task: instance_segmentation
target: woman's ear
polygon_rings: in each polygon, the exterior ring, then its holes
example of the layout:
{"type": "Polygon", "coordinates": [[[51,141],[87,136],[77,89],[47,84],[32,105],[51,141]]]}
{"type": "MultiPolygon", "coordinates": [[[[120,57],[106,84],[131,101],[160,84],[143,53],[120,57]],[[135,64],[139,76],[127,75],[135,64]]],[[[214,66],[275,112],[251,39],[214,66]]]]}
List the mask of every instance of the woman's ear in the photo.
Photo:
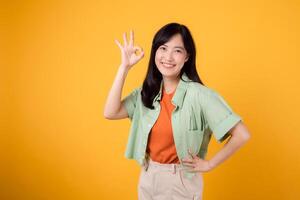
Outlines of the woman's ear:
{"type": "Polygon", "coordinates": [[[186,59],[185,57],[185,62],[188,61],[189,57],[189,55],[187,55],[186,59]]]}

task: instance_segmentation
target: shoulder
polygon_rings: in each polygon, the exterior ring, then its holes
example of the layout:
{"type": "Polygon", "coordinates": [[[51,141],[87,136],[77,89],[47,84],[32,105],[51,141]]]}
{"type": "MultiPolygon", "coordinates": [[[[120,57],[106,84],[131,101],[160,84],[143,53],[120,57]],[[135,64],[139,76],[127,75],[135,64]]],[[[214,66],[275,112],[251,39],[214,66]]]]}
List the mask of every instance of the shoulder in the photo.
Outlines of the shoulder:
{"type": "Polygon", "coordinates": [[[224,101],[222,96],[220,95],[218,91],[213,88],[203,85],[197,82],[189,82],[187,88],[185,99],[196,106],[201,106],[199,107],[204,108],[214,106],[214,105],[224,101]]]}
{"type": "Polygon", "coordinates": [[[142,86],[137,86],[139,87],[134,88],[131,92],[132,95],[136,95],[137,96],[141,93],[142,89],[142,86]]]}
{"type": "Polygon", "coordinates": [[[215,95],[219,93],[214,89],[207,86],[201,84],[197,82],[187,82],[187,94],[199,98],[210,98],[210,97],[215,95]]]}

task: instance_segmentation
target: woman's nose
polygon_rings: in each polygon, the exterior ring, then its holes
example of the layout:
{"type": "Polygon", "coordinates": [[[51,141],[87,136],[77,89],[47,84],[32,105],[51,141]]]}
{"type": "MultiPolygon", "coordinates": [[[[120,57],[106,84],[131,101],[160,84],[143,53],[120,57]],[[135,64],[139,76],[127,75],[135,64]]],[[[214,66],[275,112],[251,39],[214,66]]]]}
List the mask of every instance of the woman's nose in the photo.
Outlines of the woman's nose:
{"type": "Polygon", "coordinates": [[[173,57],[172,52],[166,52],[165,55],[165,59],[169,61],[173,60],[173,57]]]}

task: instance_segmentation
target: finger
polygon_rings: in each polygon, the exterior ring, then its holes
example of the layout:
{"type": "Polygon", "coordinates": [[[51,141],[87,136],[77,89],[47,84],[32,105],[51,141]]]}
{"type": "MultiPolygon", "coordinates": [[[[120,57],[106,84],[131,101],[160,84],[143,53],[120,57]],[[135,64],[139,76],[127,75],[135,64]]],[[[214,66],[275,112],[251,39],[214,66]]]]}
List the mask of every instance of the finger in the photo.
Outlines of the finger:
{"type": "Polygon", "coordinates": [[[127,46],[127,39],[126,32],[123,33],[124,46],[127,46]]]}
{"type": "Polygon", "coordinates": [[[196,162],[192,159],[186,158],[188,159],[182,159],[182,162],[185,163],[194,163],[196,162]]]}
{"type": "Polygon", "coordinates": [[[139,52],[141,53],[137,56],[139,60],[143,58],[144,56],[144,52],[139,52]]]}
{"type": "Polygon", "coordinates": [[[144,57],[144,53],[143,50],[139,56],[139,58],[140,58],[144,57]]]}
{"type": "Polygon", "coordinates": [[[137,46],[135,47],[134,48],[134,53],[137,53],[137,55],[139,59],[143,57],[144,56],[144,52],[142,48],[138,46],[137,46]]]}
{"type": "Polygon", "coordinates": [[[196,167],[194,163],[184,163],[183,165],[187,167],[192,167],[192,168],[196,167]]]}
{"type": "Polygon", "coordinates": [[[195,169],[188,169],[185,171],[192,173],[200,172],[198,171],[200,170],[195,169]]]}
{"type": "Polygon", "coordinates": [[[129,44],[133,46],[134,44],[134,33],[132,29],[130,32],[130,40],[129,44]]]}
{"type": "Polygon", "coordinates": [[[120,43],[117,39],[115,39],[115,43],[118,45],[121,50],[123,49],[122,45],[120,43]]]}
{"type": "Polygon", "coordinates": [[[192,153],[193,152],[189,149],[188,151],[189,155],[192,155],[190,156],[194,159],[196,156],[196,154],[192,153]]]}
{"type": "Polygon", "coordinates": [[[138,46],[136,46],[133,48],[135,53],[138,52],[136,51],[142,52],[142,48],[138,46]]]}

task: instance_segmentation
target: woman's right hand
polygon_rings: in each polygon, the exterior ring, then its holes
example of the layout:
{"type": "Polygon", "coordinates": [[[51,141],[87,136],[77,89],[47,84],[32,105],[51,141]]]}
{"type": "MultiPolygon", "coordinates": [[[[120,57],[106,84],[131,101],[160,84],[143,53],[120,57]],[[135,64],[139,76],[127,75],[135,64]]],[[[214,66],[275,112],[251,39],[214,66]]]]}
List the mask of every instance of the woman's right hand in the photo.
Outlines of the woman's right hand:
{"type": "Polygon", "coordinates": [[[121,51],[121,57],[122,61],[121,65],[129,70],[130,68],[140,60],[143,58],[144,54],[144,53],[141,47],[137,46],[134,46],[134,34],[132,30],[130,32],[130,39],[128,44],[127,42],[126,31],[123,35],[124,43],[122,46],[118,40],[115,40],[116,43],[119,47],[121,51]],[[138,51],[140,51],[138,55],[135,53],[138,51]]]}

